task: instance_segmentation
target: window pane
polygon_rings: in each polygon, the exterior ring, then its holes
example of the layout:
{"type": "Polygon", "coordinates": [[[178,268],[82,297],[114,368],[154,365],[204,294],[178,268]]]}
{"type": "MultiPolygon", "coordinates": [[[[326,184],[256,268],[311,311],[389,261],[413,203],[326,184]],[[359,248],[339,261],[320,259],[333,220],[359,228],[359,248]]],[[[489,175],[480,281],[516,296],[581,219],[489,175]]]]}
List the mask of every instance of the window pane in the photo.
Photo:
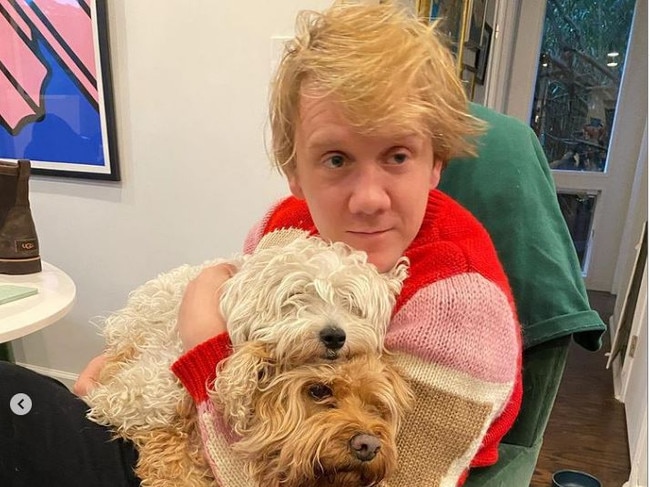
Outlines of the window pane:
{"type": "Polygon", "coordinates": [[[592,194],[578,193],[573,194],[567,193],[560,193],[557,195],[561,210],[570,232],[581,266],[583,273],[586,273],[587,252],[590,238],[594,212],[597,196],[592,194]]]}
{"type": "Polygon", "coordinates": [[[548,0],[531,123],[541,142],[552,169],[605,172],[607,153],[634,8],[635,0],[548,0]]]}

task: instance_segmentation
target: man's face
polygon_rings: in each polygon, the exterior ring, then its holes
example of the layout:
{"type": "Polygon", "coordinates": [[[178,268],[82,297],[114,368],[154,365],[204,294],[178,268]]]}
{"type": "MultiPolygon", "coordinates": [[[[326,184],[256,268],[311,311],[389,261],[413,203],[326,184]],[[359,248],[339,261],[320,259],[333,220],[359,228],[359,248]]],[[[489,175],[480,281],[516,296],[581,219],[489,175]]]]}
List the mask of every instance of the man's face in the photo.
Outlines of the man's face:
{"type": "Polygon", "coordinates": [[[369,256],[369,260],[382,272],[390,270],[417,235],[423,220],[430,190],[436,187],[440,179],[441,163],[435,163],[431,139],[423,135],[386,133],[363,135],[347,122],[336,102],[328,97],[316,98],[302,96],[295,137],[296,151],[296,168],[288,177],[291,191],[297,197],[305,200],[321,237],[333,241],[343,242],[358,250],[364,250],[369,256]]]}

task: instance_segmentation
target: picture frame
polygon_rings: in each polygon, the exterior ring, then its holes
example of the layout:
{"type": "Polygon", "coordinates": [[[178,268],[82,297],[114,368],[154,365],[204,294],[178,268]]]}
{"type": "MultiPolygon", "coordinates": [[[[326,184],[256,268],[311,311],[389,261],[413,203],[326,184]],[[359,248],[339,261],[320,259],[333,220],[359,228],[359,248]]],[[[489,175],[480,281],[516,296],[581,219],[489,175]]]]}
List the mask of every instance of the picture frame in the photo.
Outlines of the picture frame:
{"type": "Polygon", "coordinates": [[[9,40],[8,49],[0,50],[0,95],[10,102],[0,105],[0,160],[30,159],[33,173],[52,176],[120,181],[111,73],[107,16],[107,0],[0,0],[0,38],[9,40]]]}
{"type": "Polygon", "coordinates": [[[478,49],[478,54],[476,58],[476,82],[481,85],[484,85],[492,40],[493,28],[486,22],[483,27],[483,31],[481,43],[478,49]]]}
{"type": "Polygon", "coordinates": [[[482,40],[482,28],[485,24],[486,0],[473,0],[472,7],[468,20],[467,27],[467,35],[466,44],[471,47],[478,48],[482,40]]]}
{"type": "Polygon", "coordinates": [[[430,22],[441,18],[440,30],[448,37],[453,52],[456,53],[457,51],[461,28],[463,10],[465,3],[469,0],[430,0],[430,2],[426,3],[421,11],[424,15],[425,11],[430,22]]]}

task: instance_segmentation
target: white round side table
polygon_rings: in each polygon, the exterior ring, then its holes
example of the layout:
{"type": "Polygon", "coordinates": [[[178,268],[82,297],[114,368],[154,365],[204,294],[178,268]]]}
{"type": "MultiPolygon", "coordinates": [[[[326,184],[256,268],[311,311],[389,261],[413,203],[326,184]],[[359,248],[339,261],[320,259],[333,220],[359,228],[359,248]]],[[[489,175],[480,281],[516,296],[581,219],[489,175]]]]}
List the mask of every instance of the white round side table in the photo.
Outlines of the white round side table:
{"type": "Polygon", "coordinates": [[[42,329],[60,319],[68,313],[74,304],[76,293],[76,288],[72,279],[60,269],[46,262],[42,262],[42,272],[24,275],[12,275],[0,274],[0,285],[5,284],[34,287],[38,289],[38,294],[0,305],[0,343],[11,341],[42,329]]]}

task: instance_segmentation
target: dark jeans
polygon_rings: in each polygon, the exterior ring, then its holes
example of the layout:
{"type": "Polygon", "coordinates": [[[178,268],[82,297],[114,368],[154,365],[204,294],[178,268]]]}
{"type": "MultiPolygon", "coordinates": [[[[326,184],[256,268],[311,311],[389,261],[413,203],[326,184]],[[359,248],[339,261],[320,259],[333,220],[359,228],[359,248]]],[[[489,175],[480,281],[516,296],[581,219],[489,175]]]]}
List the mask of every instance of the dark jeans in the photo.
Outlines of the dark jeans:
{"type": "Polygon", "coordinates": [[[63,487],[114,487],[139,486],[140,482],[133,472],[138,454],[132,444],[118,439],[114,440],[107,429],[86,419],[87,405],[59,382],[11,363],[0,361],[0,487],[33,487],[40,486],[63,487]],[[19,393],[27,394],[32,399],[32,410],[24,415],[15,415],[10,408],[11,397],[19,393]]]}

